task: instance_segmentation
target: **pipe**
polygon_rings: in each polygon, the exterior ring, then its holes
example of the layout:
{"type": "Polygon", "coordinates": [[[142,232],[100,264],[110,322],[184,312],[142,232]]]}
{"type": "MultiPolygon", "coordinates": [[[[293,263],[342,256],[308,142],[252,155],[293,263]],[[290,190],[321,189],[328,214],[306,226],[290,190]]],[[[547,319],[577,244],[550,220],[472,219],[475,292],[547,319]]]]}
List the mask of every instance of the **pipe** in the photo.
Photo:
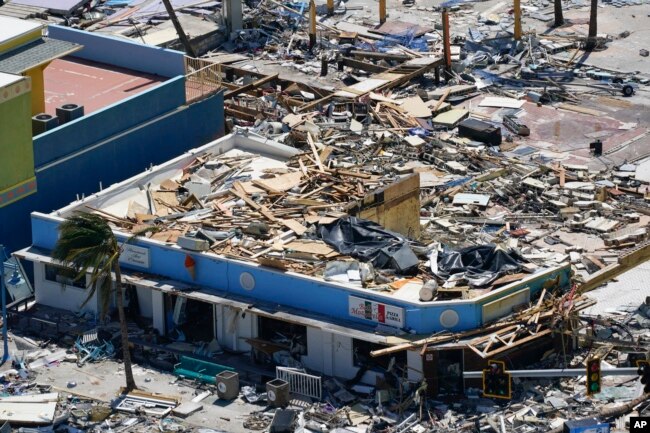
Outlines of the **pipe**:
{"type": "MultiPolygon", "coordinates": [[[[583,368],[575,368],[571,369],[557,369],[535,370],[520,370],[504,371],[514,378],[538,378],[561,377],[577,377],[586,375],[586,370],[583,368]]],[[[613,369],[601,369],[601,376],[638,376],[638,368],[615,368],[613,369]]],[[[462,376],[466,379],[480,379],[484,376],[482,371],[465,371],[462,376]]]]}

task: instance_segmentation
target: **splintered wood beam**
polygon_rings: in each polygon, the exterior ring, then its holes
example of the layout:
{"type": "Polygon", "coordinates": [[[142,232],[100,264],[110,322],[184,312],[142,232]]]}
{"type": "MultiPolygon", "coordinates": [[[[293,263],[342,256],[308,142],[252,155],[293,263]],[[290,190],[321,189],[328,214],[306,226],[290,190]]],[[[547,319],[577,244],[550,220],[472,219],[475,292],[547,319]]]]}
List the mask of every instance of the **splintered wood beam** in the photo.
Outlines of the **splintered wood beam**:
{"type": "Polygon", "coordinates": [[[307,132],[307,140],[310,147],[313,153],[315,160],[320,172],[325,172],[325,170],[319,156],[313,139],[310,132],[307,132]]]}
{"type": "Polygon", "coordinates": [[[224,95],[224,99],[229,99],[254,89],[265,84],[278,79],[279,74],[273,74],[275,75],[270,75],[259,79],[253,82],[235,89],[227,91],[224,95]]]}

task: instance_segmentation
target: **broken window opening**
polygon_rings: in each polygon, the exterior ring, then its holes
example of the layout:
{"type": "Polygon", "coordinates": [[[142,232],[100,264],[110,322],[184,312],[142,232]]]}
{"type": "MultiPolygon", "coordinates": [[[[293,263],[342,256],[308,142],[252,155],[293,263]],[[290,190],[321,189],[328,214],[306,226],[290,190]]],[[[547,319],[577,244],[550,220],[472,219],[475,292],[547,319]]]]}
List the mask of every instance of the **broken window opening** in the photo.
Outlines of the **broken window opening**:
{"type": "MultiPolygon", "coordinates": [[[[307,332],[307,327],[305,326],[266,317],[258,317],[258,335],[259,339],[269,341],[275,343],[279,346],[284,346],[294,360],[300,361],[300,357],[308,355],[307,332]]],[[[273,363],[277,363],[274,358],[273,363]]],[[[257,359],[258,362],[263,360],[257,359]]]]}
{"type": "Polygon", "coordinates": [[[50,264],[45,264],[45,280],[58,283],[64,286],[71,286],[82,289],[87,289],[86,278],[77,278],[78,274],[74,269],[50,264]]]}
{"type": "Polygon", "coordinates": [[[375,357],[370,356],[370,352],[386,348],[386,346],[357,339],[353,339],[352,343],[353,355],[353,365],[356,367],[364,367],[373,370],[388,370],[391,365],[391,358],[394,358],[394,365],[401,367],[405,367],[407,364],[407,360],[406,351],[401,351],[391,354],[375,357]]]}

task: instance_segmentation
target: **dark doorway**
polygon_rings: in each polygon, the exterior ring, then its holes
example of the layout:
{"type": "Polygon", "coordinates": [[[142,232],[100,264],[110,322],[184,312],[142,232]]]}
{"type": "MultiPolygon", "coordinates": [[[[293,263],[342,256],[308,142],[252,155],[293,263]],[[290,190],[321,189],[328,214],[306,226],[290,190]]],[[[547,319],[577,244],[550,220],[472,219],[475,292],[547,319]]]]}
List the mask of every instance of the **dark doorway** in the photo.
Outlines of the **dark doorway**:
{"type": "Polygon", "coordinates": [[[456,350],[426,351],[423,356],[423,372],[427,385],[427,392],[430,397],[446,396],[456,396],[464,394],[463,365],[463,350],[459,349],[456,350]]]}
{"type": "Polygon", "coordinates": [[[215,327],[216,321],[213,304],[208,303],[173,295],[165,295],[165,322],[166,336],[177,341],[183,341],[191,343],[204,342],[208,343],[215,339],[215,327]]]}

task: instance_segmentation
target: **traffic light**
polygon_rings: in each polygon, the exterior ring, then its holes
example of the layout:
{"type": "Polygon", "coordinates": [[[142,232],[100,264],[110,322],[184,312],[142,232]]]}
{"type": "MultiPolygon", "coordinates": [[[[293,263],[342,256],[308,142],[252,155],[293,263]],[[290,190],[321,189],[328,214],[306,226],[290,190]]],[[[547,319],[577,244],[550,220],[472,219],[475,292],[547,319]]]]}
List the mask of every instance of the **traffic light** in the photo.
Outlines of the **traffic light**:
{"type": "Polygon", "coordinates": [[[650,393],[650,361],[644,360],[637,360],[638,372],[641,382],[644,386],[644,393],[650,393]]]}
{"type": "Polygon", "coordinates": [[[511,375],[505,371],[505,363],[501,361],[488,361],[488,368],[483,370],[483,395],[487,397],[507,399],[511,399],[511,375]]]}
{"type": "Polygon", "coordinates": [[[587,378],[586,385],[587,383],[587,395],[590,396],[601,392],[601,382],[602,378],[601,371],[601,361],[599,357],[594,357],[587,360],[586,366],[587,378]]]}

